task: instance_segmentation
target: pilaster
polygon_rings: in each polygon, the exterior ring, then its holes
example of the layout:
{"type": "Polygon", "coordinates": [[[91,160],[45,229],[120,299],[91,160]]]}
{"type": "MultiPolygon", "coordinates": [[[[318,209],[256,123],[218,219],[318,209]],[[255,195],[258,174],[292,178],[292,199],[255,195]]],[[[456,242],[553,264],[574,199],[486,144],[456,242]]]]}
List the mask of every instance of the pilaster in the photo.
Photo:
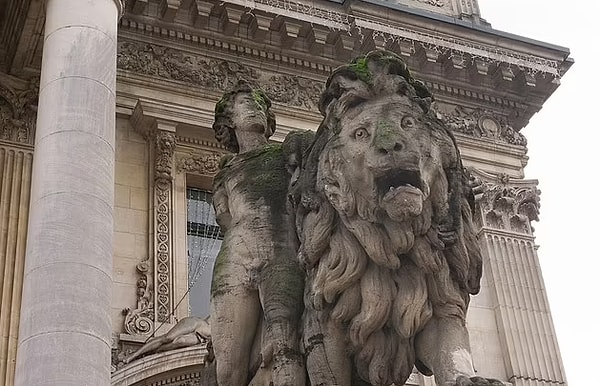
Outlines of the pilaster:
{"type": "Polygon", "coordinates": [[[476,220],[481,227],[479,236],[494,303],[494,307],[508,380],[516,386],[540,386],[562,384],[566,382],[538,258],[531,222],[538,219],[540,192],[537,188],[537,181],[513,179],[506,175],[493,175],[478,171],[472,171],[474,189],[477,205],[476,220]]]}
{"type": "Polygon", "coordinates": [[[26,82],[0,73],[0,223],[0,303],[2,307],[0,314],[0,384],[12,385],[14,381],[15,366],[23,277],[31,179],[31,171],[33,155],[33,141],[35,117],[35,104],[37,100],[37,81],[26,82]]]}

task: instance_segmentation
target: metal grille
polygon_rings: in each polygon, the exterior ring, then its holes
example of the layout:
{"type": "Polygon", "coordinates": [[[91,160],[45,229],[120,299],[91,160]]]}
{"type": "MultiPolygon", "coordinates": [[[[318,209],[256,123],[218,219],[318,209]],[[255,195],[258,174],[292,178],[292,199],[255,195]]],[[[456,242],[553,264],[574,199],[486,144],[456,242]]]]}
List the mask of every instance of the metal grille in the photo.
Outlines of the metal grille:
{"type": "Polygon", "coordinates": [[[210,308],[210,287],[214,263],[222,242],[222,234],[216,221],[215,214],[212,204],[212,193],[194,188],[187,188],[187,228],[188,264],[189,308],[190,315],[203,317],[209,314],[210,308]]]}

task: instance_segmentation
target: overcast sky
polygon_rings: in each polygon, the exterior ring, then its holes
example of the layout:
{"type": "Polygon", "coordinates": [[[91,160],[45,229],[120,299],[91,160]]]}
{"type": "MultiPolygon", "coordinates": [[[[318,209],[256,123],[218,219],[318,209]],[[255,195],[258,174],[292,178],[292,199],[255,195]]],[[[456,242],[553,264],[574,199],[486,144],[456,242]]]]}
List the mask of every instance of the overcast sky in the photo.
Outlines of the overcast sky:
{"type": "Polygon", "coordinates": [[[542,193],[540,222],[534,224],[538,251],[569,386],[583,386],[600,384],[597,373],[600,366],[600,292],[600,254],[597,249],[600,241],[599,179],[600,105],[598,101],[600,97],[600,5],[595,1],[574,0],[570,1],[546,0],[479,0],[482,15],[494,28],[570,48],[575,63],[563,78],[561,85],[522,132],[527,136],[530,160],[525,170],[527,178],[538,179],[542,193]]]}

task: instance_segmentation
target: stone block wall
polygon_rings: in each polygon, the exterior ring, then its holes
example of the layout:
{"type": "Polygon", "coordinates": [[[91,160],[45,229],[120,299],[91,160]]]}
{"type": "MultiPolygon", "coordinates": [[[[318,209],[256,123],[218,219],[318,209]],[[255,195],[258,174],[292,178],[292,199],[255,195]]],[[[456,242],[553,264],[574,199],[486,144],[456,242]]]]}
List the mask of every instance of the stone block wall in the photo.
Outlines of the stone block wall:
{"type": "Polygon", "coordinates": [[[150,229],[149,224],[149,200],[148,191],[149,183],[148,148],[146,140],[138,133],[133,130],[128,119],[118,118],[116,125],[115,200],[114,222],[113,299],[111,312],[113,327],[113,331],[122,331],[124,320],[123,309],[136,307],[136,287],[139,276],[136,266],[148,258],[150,229]]]}

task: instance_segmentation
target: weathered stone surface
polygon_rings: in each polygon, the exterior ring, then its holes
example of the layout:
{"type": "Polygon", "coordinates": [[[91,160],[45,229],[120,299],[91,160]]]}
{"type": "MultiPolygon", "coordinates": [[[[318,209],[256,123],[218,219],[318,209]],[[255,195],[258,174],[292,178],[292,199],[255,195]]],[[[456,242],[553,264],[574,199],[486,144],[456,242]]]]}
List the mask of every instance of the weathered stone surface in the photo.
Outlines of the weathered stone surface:
{"type": "Polygon", "coordinates": [[[215,179],[213,200],[218,222],[225,234],[221,250],[216,260],[211,291],[211,324],[218,382],[220,386],[246,386],[249,373],[252,385],[286,385],[304,386],[306,377],[303,358],[300,351],[300,320],[303,308],[304,275],[296,258],[297,243],[292,213],[288,205],[287,194],[291,178],[298,166],[298,151],[303,151],[304,136],[289,136],[283,144],[267,144],[267,138],[275,131],[275,119],[270,110],[271,102],[262,91],[251,88],[243,82],[226,95],[216,104],[214,129],[218,140],[228,149],[237,154],[222,161],[222,169],[215,179]]]}
{"type": "Polygon", "coordinates": [[[429,109],[432,97],[421,83],[413,79],[405,65],[395,54],[379,51],[360,58],[334,72],[321,99],[320,109],[325,116],[294,194],[296,202],[300,203],[297,222],[301,245],[299,255],[307,270],[303,340],[311,385],[341,385],[362,384],[373,385],[404,384],[415,365],[424,375],[434,373],[439,385],[462,384],[462,377],[474,377],[465,319],[470,294],[478,293],[481,274],[481,257],[472,226],[473,199],[452,134],[429,109]]]}
{"type": "MultiPolygon", "coordinates": [[[[211,329],[216,361],[216,375],[220,386],[267,385],[306,386],[307,378],[310,385],[404,385],[415,366],[425,375],[435,375],[438,385],[493,385],[499,382],[475,377],[465,322],[470,295],[479,292],[482,260],[472,224],[474,198],[451,131],[429,110],[433,97],[422,84],[413,78],[403,62],[395,54],[378,50],[334,71],[321,98],[320,108],[325,117],[317,134],[291,133],[282,145],[266,144],[276,125],[266,95],[242,82],[216,104],[214,129],[218,140],[235,155],[224,158],[214,186],[214,204],[218,222],[226,234],[213,273],[211,329]]],[[[189,335],[196,342],[193,330],[176,327],[167,334],[151,340],[129,359],[157,350],[171,348],[181,336],[189,335]]]]}

